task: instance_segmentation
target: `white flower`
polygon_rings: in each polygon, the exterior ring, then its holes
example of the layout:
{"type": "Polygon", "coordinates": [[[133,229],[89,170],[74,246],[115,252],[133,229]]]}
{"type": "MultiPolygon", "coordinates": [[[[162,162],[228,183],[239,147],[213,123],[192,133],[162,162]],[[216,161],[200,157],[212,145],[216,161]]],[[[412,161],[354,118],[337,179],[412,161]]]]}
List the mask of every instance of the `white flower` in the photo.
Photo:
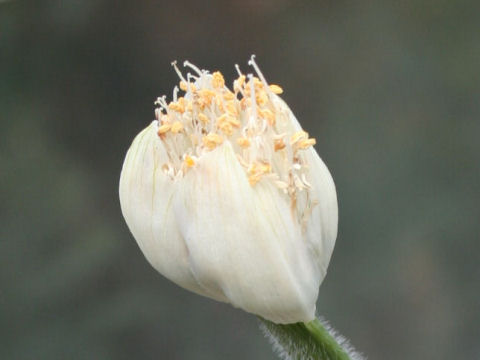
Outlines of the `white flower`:
{"type": "Polygon", "coordinates": [[[186,93],[181,98],[175,86],[172,103],[167,104],[165,97],[157,99],[156,120],[136,136],[126,156],[120,180],[120,198],[122,211],[129,228],[149,262],[164,276],[188,290],[235,306],[277,323],[307,322],[313,319],[320,284],[325,276],[336,238],[338,214],[335,187],[329,171],[313,148],[315,140],[308,137],[288,107],[278,96],[283,91],[278,85],[268,85],[253,59],[248,63],[253,66],[258,77],[242,75],[237,65],[239,76],[234,82],[233,92],[225,86],[223,77],[218,71],[211,74],[185,62],[195,73],[184,78],[174,63],[181,80],[180,89],[186,93]]]}

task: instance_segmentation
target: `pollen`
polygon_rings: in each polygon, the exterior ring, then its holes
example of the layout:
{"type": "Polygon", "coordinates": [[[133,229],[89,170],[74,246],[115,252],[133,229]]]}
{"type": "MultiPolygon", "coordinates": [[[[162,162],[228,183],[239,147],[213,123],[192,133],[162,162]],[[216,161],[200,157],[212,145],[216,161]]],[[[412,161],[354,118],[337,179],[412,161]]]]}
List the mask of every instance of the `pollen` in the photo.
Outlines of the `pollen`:
{"type": "Polygon", "coordinates": [[[198,119],[204,124],[206,125],[207,124],[211,121],[210,120],[204,113],[199,113],[198,115],[198,119]]]}
{"type": "Polygon", "coordinates": [[[158,128],[157,133],[159,136],[166,133],[170,130],[171,126],[171,125],[167,123],[162,125],[158,128]]]}
{"type": "Polygon", "coordinates": [[[225,106],[227,111],[231,114],[236,115],[237,115],[238,112],[235,105],[235,103],[232,99],[232,101],[228,101],[225,106]]]}
{"type": "Polygon", "coordinates": [[[258,105],[262,106],[266,105],[269,100],[267,95],[265,91],[261,90],[259,90],[256,95],[256,101],[258,105]]]}
{"type": "Polygon", "coordinates": [[[248,138],[244,137],[241,137],[237,138],[237,143],[241,148],[245,149],[249,147],[250,145],[250,140],[248,138]]]}
{"type": "Polygon", "coordinates": [[[211,132],[205,136],[204,136],[202,140],[204,145],[210,150],[212,150],[216,148],[219,145],[223,143],[223,139],[219,134],[211,132]]]}
{"type": "Polygon", "coordinates": [[[171,126],[171,132],[176,134],[183,130],[183,126],[181,122],[179,121],[175,121],[171,126]]]}
{"type": "Polygon", "coordinates": [[[301,149],[306,149],[316,144],[316,140],[314,138],[310,138],[308,139],[302,140],[298,142],[298,148],[301,149]]]}
{"type": "Polygon", "coordinates": [[[308,133],[304,131],[298,131],[291,136],[290,141],[291,145],[295,145],[298,141],[308,139],[308,133]]]}
{"type": "Polygon", "coordinates": [[[207,89],[203,89],[199,91],[199,97],[198,102],[202,110],[203,109],[211,105],[212,104],[212,100],[215,95],[215,92],[207,89]]]}
{"type": "Polygon", "coordinates": [[[235,128],[240,128],[241,124],[241,123],[236,117],[230,116],[228,118],[228,122],[235,128]]]}
{"type": "Polygon", "coordinates": [[[189,168],[193,167],[195,165],[195,161],[194,160],[191,156],[187,155],[186,155],[184,160],[184,164],[189,168]]]}
{"type": "Polygon", "coordinates": [[[187,91],[188,89],[187,83],[184,81],[180,81],[179,86],[182,91],[187,91]]]}
{"type": "Polygon", "coordinates": [[[276,96],[284,92],[280,85],[268,84],[253,58],[248,63],[256,70],[254,74],[243,74],[237,65],[236,69],[238,74],[230,90],[226,85],[224,76],[218,71],[211,73],[201,69],[186,61],[184,65],[193,70],[184,77],[174,62],[173,66],[180,78],[179,85],[173,90],[173,101],[167,102],[165,97],[157,97],[155,115],[158,122],[157,132],[169,155],[169,161],[165,166],[165,173],[173,180],[180,178],[190,169],[194,168],[196,163],[204,154],[228,143],[232,144],[238,160],[245,172],[246,179],[252,187],[262,181],[269,181],[282,193],[289,197],[294,207],[311,187],[308,181],[308,165],[303,151],[315,145],[315,139],[309,137],[308,132],[292,130],[292,115],[289,108],[276,96]],[[178,96],[178,91],[184,91],[184,96],[178,96]]]}
{"type": "Polygon", "coordinates": [[[286,146],[285,141],[284,143],[283,139],[275,139],[274,142],[274,150],[277,151],[284,149],[286,146]]]}
{"type": "Polygon", "coordinates": [[[246,79],[245,75],[240,75],[234,82],[234,90],[235,92],[239,92],[243,89],[243,85],[244,85],[246,79]]]}
{"type": "Polygon", "coordinates": [[[261,180],[264,175],[270,173],[271,171],[271,165],[267,163],[254,163],[249,167],[248,172],[248,180],[250,184],[252,186],[256,184],[261,180]]]}
{"type": "Polygon", "coordinates": [[[225,83],[223,75],[218,71],[217,71],[212,74],[212,85],[214,89],[223,88],[225,85],[225,83]]]}
{"type": "Polygon", "coordinates": [[[269,86],[270,91],[274,92],[273,93],[278,95],[283,93],[283,90],[279,85],[271,84],[269,86]]]}
{"type": "Polygon", "coordinates": [[[275,115],[271,110],[267,109],[258,109],[258,113],[261,117],[266,119],[271,126],[275,125],[275,115]]]}
{"type": "Polygon", "coordinates": [[[235,94],[230,91],[228,91],[223,94],[223,96],[224,100],[229,101],[234,100],[235,98],[235,94]]]}
{"type": "Polygon", "coordinates": [[[181,98],[179,98],[177,102],[172,102],[169,104],[169,108],[174,111],[181,113],[184,113],[185,111],[185,100],[182,96],[181,98]]]}

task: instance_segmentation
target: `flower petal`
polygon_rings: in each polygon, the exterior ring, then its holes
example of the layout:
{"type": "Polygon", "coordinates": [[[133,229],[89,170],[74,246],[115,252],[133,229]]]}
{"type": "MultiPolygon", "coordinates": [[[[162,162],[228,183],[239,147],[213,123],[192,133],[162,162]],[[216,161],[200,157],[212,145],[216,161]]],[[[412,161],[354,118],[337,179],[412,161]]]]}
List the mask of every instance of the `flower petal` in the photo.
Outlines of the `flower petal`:
{"type": "Polygon", "coordinates": [[[189,251],[192,270],[198,282],[212,291],[223,293],[233,305],[278,323],[306,322],[313,319],[320,278],[317,265],[313,263],[299,225],[294,219],[289,200],[270,181],[261,181],[253,187],[249,184],[244,170],[236,158],[230,142],[226,141],[223,145],[201,157],[195,167],[186,174],[174,198],[176,219],[189,251]]]}
{"type": "MultiPolygon", "coordinates": [[[[325,276],[334,247],[336,241],[338,225],[338,205],[335,185],[332,177],[327,167],[322,160],[315,149],[312,147],[303,151],[310,170],[308,181],[312,186],[310,197],[312,202],[316,204],[313,208],[307,226],[305,235],[308,242],[311,246],[312,252],[317,259],[317,263],[319,267],[321,275],[320,283],[325,276]]],[[[286,103],[279,97],[275,95],[274,98],[275,104],[289,119],[289,130],[294,132],[303,130],[300,124],[286,103]]]]}
{"type": "Polygon", "coordinates": [[[206,291],[197,283],[190,270],[188,250],[178,229],[172,209],[172,201],[175,191],[172,181],[165,175],[161,168],[168,160],[167,155],[162,143],[157,137],[158,123],[155,121],[137,135],[128,151],[122,170],[119,189],[120,200],[122,212],[129,228],[145,256],[154,268],[166,277],[184,288],[221,301],[227,300],[220,295],[206,291]]]}

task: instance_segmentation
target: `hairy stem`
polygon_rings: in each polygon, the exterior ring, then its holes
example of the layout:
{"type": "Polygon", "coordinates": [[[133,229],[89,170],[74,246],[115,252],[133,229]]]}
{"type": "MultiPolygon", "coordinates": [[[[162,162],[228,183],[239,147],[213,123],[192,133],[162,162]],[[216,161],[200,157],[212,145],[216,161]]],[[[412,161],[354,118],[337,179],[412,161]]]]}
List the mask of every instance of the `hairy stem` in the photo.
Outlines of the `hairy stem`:
{"type": "Polygon", "coordinates": [[[361,360],[362,356],[355,352],[346,339],[339,335],[327,324],[322,323],[319,318],[307,323],[299,323],[283,325],[273,323],[264,319],[260,319],[261,323],[261,328],[272,344],[274,349],[280,356],[283,360],[361,360]]]}

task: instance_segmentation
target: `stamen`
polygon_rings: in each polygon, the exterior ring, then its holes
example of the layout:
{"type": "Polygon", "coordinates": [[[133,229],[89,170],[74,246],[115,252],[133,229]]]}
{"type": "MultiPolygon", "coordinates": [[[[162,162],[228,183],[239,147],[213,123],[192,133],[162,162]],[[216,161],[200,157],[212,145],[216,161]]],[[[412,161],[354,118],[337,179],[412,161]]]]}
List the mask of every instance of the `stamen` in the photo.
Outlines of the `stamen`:
{"type": "Polygon", "coordinates": [[[242,88],[245,82],[246,77],[244,76],[246,75],[240,75],[239,78],[234,81],[234,92],[239,93],[237,92],[242,92],[242,88]]]}
{"type": "Polygon", "coordinates": [[[235,64],[235,68],[239,76],[239,77],[243,76],[243,75],[238,64],[235,64]]]}
{"type": "MultiPolygon", "coordinates": [[[[257,111],[255,95],[255,89],[254,84],[252,80],[253,77],[250,73],[248,76],[249,80],[251,96],[251,101],[252,113],[249,120],[249,123],[253,125],[256,123],[257,117],[257,111]]],[[[254,126],[251,126],[251,128],[254,128],[254,126]]]]}
{"type": "Polygon", "coordinates": [[[173,101],[176,102],[177,102],[177,98],[179,89],[177,86],[175,86],[173,92],[173,101]]]}
{"type": "Polygon", "coordinates": [[[316,140],[314,138],[310,138],[308,139],[302,140],[298,142],[298,148],[304,150],[302,149],[307,149],[307,148],[316,144],[316,140]]]}
{"type": "Polygon", "coordinates": [[[308,133],[307,133],[304,131],[298,131],[291,136],[290,140],[290,144],[293,145],[299,141],[300,140],[309,138],[308,137],[308,133]]]}
{"type": "Polygon", "coordinates": [[[186,154],[184,161],[185,165],[189,168],[193,167],[195,165],[195,161],[194,160],[191,156],[187,155],[186,154]]]}
{"type": "Polygon", "coordinates": [[[250,60],[248,62],[249,65],[253,67],[255,71],[261,80],[265,87],[268,87],[268,84],[266,80],[256,63],[254,59],[255,59],[255,55],[252,55],[250,60]]]}
{"type": "Polygon", "coordinates": [[[194,76],[188,72],[185,78],[174,61],[172,65],[180,80],[178,86],[173,87],[173,100],[168,103],[165,97],[159,97],[155,102],[155,117],[158,122],[157,134],[165,146],[169,160],[162,168],[173,181],[179,179],[192,169],[202,155],[219,147],[225,142],[233,142],[236,157],[245,171],[246,180],[253,186],[262,181],[270,181],[282,195],[288,197],[295,217],[301,221],[307,218],[311,203],[307,196],[311,186],[307,179],[308,165],[302,151],[315,145],[315,139],[309,137],[308,133],[302,130],[279,133],[279,129],[284,129],[289,116],[284,107],[276,106],[274,94],[279,95],[284,91],[279,85],[268,85],[253,56],[247,63],[254,68],[254,74],[243,75],[239,66],[234,65],[239,77],[233,81],[233,89],[226,88],[224,76],[218,70],[210,74],[185,60],[184,66],[193,69],[194,76]],[[185,91],[184,96],[179,96],[179,90],[185,91]]]}
{"type": "Polygon", "coordinates": [[[248,138],[244,137],[241,137],[237,139],[237,144],[242,148],[248,148],[250,145],[250,140],[248,138]]]}
{"type": "Polygon", "coordinates": [[[277,151],[284,149],[286,146],[286,145],[283,140],[284,139],[275,139],[274,142],[274,150],[277,151]]]}
{"type": "Polygon", "coordinates": [[[202,140],[204,144],[209,150],[213,150],[215,148],[219,145],[223,143],[223,138],[219,135],[215,133],[212,132],[204,136],[202,140]]]}
{"type": "Polygon", "coordinates": [[[189,67],[193,70],[200,76],[204,75],[203,74],[203,72],[197,67],[188,61],[184,61],[184,62],[183,66],[185,67],[189,67]]]}
{"type": "Polygon", "coordinates": [[[184,81],[180,81],[179,86],[182,91],[187,91],[187,83],[184,81]]]}
{"type": "Polygon", "coordinates": [[[214,89],[223,88],[225,85],[225,83],[223,75],[218,71],[217,71],[212,74],[212,85],[214,89]]]}
{"type": "Polygon", "coordinates": [[[162,125],[158,128],[157,133],[158,136],[163,139],[166,135],[166,133],[170,130],[171,126],[170,124],[165,124],[163,125],[162,125]]]}
{"type": "Polygon", "coordinates": [[[210,119],[203,113],[199,113],[198,116],[199,120],[205,125],[209,123],[210,121],[210,119]]]}
{"type": "Polygon", "coordinates": [[[181,72],[178,68],[177,66],[177,62],[176,60],[171,63],[171,64],[181,80],[186,83],[187,82],[184,78],[181,72]]]}
{"type": "Polygon", "coordinates": [[[274,84],[271,84],[270,86],[269,84],[269,88],[273,93],[279,95],[277,94],[281,94],[283,93],[283,89],[279,86],[274,84]]]}
{"type": "Polygon", "coordinates": [[[183,124],[179,121],[175,121],[171,126],[171,132],[174,133],[178,133],[183,130],[183,124]]]}

